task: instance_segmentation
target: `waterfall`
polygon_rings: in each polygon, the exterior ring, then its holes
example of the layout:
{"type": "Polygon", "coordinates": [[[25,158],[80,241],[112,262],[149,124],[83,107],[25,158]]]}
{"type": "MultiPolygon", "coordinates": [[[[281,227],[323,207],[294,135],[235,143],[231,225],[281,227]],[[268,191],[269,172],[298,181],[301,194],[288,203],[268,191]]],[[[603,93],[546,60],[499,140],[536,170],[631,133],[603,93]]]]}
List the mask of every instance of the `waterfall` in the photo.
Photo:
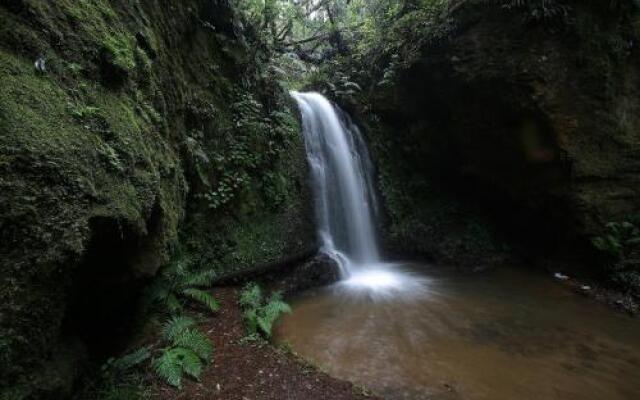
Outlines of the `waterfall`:
{"type": "Polygon", "coordinates": [[[315,205],[318,235],[321,241],[321,251],[336,261],[340,268],[342,280],[339,286],[350,291],[364,289],[376,296],[400,293],[419,294],[425,287],[425,280],[410,272],[400,270],[397,263],[384,262],[381,258],[377,238],[375,221],[378,211],[373,182],[374,171],[365,142],[359,130],[347,115],[334,106],[322,94],[291,92],[297,102],[302,116],[304,139],[308,162],[310,166],[315,205]]]}
{"type": "Polygon", "coordinates": [[[322,251],[338,262],[344,279],[350,277],[355,271],[381,262],[374,220],[376,201],[372,186],[373,169],[368,154],[366,146],[359,131],[346,115],[336,108],[324,97],[317,93],[305,93],[293,92],[292,95],[298,103],[302,116],[304,137],[308,161],[310,166],[315,199],[318,234],[322,245],[322,251]]]}

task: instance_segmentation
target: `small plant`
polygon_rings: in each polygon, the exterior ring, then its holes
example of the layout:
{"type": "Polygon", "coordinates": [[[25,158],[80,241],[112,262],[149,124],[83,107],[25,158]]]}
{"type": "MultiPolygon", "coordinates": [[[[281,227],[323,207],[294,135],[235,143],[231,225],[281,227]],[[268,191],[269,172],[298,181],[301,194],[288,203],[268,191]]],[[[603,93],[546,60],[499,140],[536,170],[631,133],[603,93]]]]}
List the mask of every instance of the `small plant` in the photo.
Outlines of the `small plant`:
{"type": "Polygon", "coordinates": [[[97,116],[100,112],[100,108],[92,106],[82,105],[73,108],[71,112],[73,116],[79,120],[83,120],[89,118],[97,116]]]}
{"type": "Polygon", "coordinates": [[[612,282],[616,284],[630,293],[640,297],[640,218],[636,217],[622,222],[611,222],[606,225],[604,234],[593,238],[592,241],[594,247],[601,251],[604,257],[602,262],[612,282]]]}
{"type": "Polygon", "coordinates": [[[171,314],[177,314],[182,312],[184,305],[187,300],[195,301],[208,309],[209,311],[214,312],[218,310],[219,306],[216,300],[204,289],[211,286],[215,277],[215,272],[212,270],[198,271],[190,271],[187,267],[186,263],[184,259],[178,259],[173,262],[161,272],[159,276],[152,285],[148,288],[148,296],[151,301],[158,303],[166,307],[171,314]]]}
{"type": "Polygon", "coordinates": [[[161,350],[161,354],[153,363],[154,369],[159,376],[169,384],[176,387],[181,388],[182,378],[185,374],[197,380],[202,372],[203,363],[210,361],[213,350],[213,346],[207,337],[193,327],[196,324],[194,320],[185,316],[174,316],[165,323],[162,333],[163,339],[168,345],[161,350]]]}
{"type": "Polygon", "coordinates": [[[623,222],[611,222],[606,225],[606,232],[604,235],[596,237],[592,240],[593,245],[599,250],[615,258],[622,258],[628,250],[635,246],[640,246],[640,228],[630,221],[625,221],[623,222]]]}
{"type": "Polygon", "coordinates": [[[246,330],[248,335],[254,337],[261,335],[267,338],[271,338],[273,324],[282,314],[291,312],[290,306],[282,300],[280,292],[274,292],[270,297],[266,298],[263,294],[261,288],[255,283],[249,283],[242,291],[240,295],[239,303],[243,311],[243,316],[246,330]]]}
{"type": "Polygon", "coordinates": [[[150,347],[145,346],[123,356],[116,358],[110,358],[101,366],[101,374],[95,381],[91,381],[79,394],[76,398],[89,398],[99,400],[139,400],[145,397],[145,388],[143,376],[139,368],[145,362],[150,359],[151,355],[150,347]]]}
{"type": "Polygon", "coordinates": [[[130,353],[118,358],[109,358],[106,363],[102,367],[102,372],[104,377],[119,379],[123,373],[125,373],[147,360],[151,357],[150,348],[146,346],[138,349],[130,353]]]}

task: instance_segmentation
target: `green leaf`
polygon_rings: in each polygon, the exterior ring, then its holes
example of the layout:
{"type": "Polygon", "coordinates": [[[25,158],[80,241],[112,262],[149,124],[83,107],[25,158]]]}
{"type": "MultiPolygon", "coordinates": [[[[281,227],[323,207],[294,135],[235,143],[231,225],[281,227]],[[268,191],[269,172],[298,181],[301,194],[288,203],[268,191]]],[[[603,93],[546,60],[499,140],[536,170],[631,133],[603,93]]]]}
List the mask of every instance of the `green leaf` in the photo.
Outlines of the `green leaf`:
{"type": "MultiPolygon", "coordinates": [[[[202,363],[199,357],[192,350],[188,349],[181,349],[183,354],[182,363],[182,369],[186,374],[191,376],[196,379],[199,379],[202,371],[202,363]]],[[[179,348],[175,349],[178,350],[179,348]]]]}
{"type": "Polygon", "coordinates": [[[262,300],[262,295],[260,287],[254,283],[250,283],[243,289],[240,295],[239,304],[244,308],[258,308],[262,300]]]}
{"type": "Polygon", "coordinates": [[[279,299],[280,295],[274,295],[270,300],[262,309],[259,316],[258,320],[258,324],[261,329],[266,335],[267,337],[271,337],[273,323],[284,313],[290,313],[291,309],[289,305],[279,299]]]}
{"type": "Polygon", "coordinates": [[[211,286],[215,278],[216,274],[214,270],[206,270],[208,271],[203,271],[189,275],[185,281],[184,284],[185,287],[206,287],[211,286]]]}
{"type": "Polygon", "coordinates": [[[175,314],[182,312],[182,305],[179,299],[172,293],[170,293],[166,299],[165,303],[170,313],[175,314]]]}
{"type": "Polygon", "coordinates": [[[163,352],[163,354],[154,362],[153,366],[156,373],[166,382],[170,385],[181,388],[181,380],[183,367],[181,362],[178,359],[178,355],[173,351],[176,349],[170,349],[163,352]]]}
{"type": "Polygon", "coordinates": [[[138,365],[150,358],[151,355],[149,346],[145,346],[135,351],[114,360],[110,363],[112,367],[120,371],[125,371],[138,365]]]}
{"type": "Polygon", "coordinates": [[[192,288],[188,288],[181,291],[184,295],[202,304],[207,307],[210,311],[215,312],[220,308],[216,300],[207,292],[199,289],[192,288]]]}
{"type": "Polygon", "coordinates": [[[188,329],[174,338],[172,342],[174,346],[179,347],[187,348],[191,350],[204,360],[209,361],[213,352],[213,346],[210,340],[203,334],[195,329],[188,329]]]}
{"type": "Polygon", "coordinates": [[[190,349],[179,347],[173,347],[175,348],[165,349],[163,353],[154,363],[154,368],[157,374],[169,384],[176,387],[181,388],[181,384],[182,374],[185,373],[193,378],[198,379],[202,371],[202,363],[197,354],[190,349]]]}
{"type": "Polygon", "coordinates": [[[248,310],[243,313],[244,318],[245,326],[246,329],[249,334],[253,334],[257,333],[258,329],[258,316],[256,310],[252,309],[248,310]]]}
{"type": "Polygon", "coordinates": [[[195,321],[191,318],[186,316],[174,316],[167,321],[163,327],[162,335],[165,339],[173,342],[176,338],[182,334],[190,328],[195,325],[195,321]]]}

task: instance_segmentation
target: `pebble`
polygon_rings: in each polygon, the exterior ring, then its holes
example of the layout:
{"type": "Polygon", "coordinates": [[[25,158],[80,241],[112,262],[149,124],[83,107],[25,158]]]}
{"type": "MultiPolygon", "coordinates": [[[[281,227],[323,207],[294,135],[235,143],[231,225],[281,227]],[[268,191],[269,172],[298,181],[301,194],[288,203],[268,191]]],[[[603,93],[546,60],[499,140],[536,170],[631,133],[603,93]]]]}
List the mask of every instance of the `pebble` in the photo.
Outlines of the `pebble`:
{"type": "Polygon", "coordinates": [[[35,61],[34,66],[37,71],[42,73],[46,72],[46,69],[45,60],[41,57],[35,61]]]}

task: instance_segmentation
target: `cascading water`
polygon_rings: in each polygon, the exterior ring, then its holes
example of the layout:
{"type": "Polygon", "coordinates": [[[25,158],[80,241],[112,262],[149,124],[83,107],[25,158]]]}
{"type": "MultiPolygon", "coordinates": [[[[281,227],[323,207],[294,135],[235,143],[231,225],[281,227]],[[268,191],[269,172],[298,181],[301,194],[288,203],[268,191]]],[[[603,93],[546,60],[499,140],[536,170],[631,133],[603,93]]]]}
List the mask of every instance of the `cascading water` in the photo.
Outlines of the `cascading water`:
{"type": "Polygon", "coordinates": [[[349,118],[335,107],[321,94],[292,92],[302,114],[303,128],[307,156],[311,170],[313,189],[316,200],[316,213],[318,233],[322,246],[321,250],[335,260],[340,267],[344,285],[352,287],[407,289],[407,280],[415,284],[416,280],[394,268],[393,264],[383,262],[380,257],[374,220],[377,210],[372,178],[373,169],[365,143],[356,125],[351,122],[349,118]]]}

